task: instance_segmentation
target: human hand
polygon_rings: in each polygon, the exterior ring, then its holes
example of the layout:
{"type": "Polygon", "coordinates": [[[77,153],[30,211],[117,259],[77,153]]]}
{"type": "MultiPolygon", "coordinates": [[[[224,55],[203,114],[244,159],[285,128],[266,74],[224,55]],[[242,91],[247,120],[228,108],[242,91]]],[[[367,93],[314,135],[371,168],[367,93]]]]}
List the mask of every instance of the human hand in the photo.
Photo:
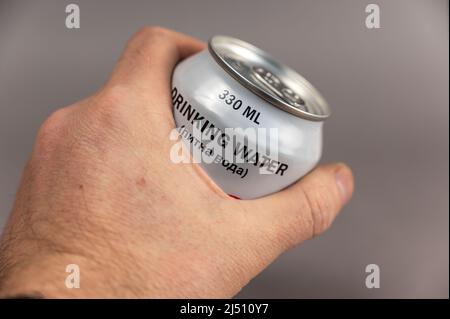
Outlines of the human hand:
{"type": "Polygon", "coordinates": [[[174,126],[170,88],[172,70],[178,61],[204,48],[205,44],[181,34],[160,28],[144,28],[131,39],[107,84],[94,95],[52,114],[41,127],[31,156],[25,168],[12,213],[4,232],[0,248],[0,296],[35,295],[52,297],[231,297],[287,249],[321,233],[328,228],[343,205],[350,199],[353,189],[353,179],[350,169],[342,163],[318,167],[298,182],[282,191],[256,200],[234,200],[220,190],[196,164],[173,164],[168,154],[174,142],[168,138],[174,126]],[[81,274],[81,289],[68,289],[64,284],[67,264],[78,264],[81,274]]]}

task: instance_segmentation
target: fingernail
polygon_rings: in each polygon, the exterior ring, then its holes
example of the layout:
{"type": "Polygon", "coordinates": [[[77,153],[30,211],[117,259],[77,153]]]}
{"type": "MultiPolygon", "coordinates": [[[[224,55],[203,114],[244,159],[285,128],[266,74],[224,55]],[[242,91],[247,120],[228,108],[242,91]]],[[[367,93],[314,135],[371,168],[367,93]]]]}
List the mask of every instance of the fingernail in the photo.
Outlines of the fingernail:
{"type": "Polygon", "coordinates": [[[350,200],[352,193],[353,178],[350,170],[346,167],[340,167],[342,168],[338,169],[335,176],[337,185],[341,196],[342,204],[345,204],[350,200]]]}

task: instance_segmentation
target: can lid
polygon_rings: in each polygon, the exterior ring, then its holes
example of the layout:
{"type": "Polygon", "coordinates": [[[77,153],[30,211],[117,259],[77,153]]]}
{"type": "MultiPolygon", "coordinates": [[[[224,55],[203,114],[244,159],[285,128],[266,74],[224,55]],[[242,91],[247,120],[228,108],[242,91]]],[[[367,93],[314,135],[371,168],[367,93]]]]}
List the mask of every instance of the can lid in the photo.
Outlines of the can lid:
{"type": "Polygon", "coordinates": [[[292,69],[282,64],[276,60],[270,55],[262,50],[244,41],[231,37],[218,35],[211,38],[208,43],[209,51],[217,62],[234,78],[240,83],[253,92],[273,105],[285,111],[302,118],[314,121],[322,121],[329,117],[331,113],[328,104],[319,92],[305,79],[292,69]]]}

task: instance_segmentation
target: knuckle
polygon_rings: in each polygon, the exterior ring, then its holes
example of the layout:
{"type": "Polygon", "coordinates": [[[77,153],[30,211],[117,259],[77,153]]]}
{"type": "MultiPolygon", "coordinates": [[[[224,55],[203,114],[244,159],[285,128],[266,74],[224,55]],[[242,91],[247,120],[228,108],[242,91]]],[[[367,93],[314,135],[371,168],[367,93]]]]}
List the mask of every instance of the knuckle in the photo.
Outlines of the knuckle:
{"type": "Polygon", "coordinates": [[[173,42],[172,38],[168,29],[163,28],[158,26],[147,26],[140,29],[131,39],[128,46],[136,54],[141,54],[145,56],[149,56],[154,50],[159,49],[163,47],[175,48],[176,46],[173,42]]]}
{"type": "Polygon", "coordinates": [[[60,141],[64,138],[64,134],[66,123],[66,119],[68,112],[64,107],[53,112],[44,122],[41,126],[38,132],[36,140],[36,148],[38,151],[46,153],[51,151],[55,147],[59,144],[60,141]]]}
{"type": "Polygon", "coordinates": [[[130,91],[127,87],[119,85],[113,85],[101,90],[97,96],[95,104],[97,108],[101,110],[106,109],[112,112],[116,111],[120,111],[129,100],[130,96],[130,91]]]}
{"type": "Polygon", "coordinates": [[[40,131],[41,134],[42,132],[45,136],[46,135],[50,134],[56,131],[60,128],[64,121],[64,119],[68,111],[64,108],[62,108],[57,110],[50,114],[41,126],[40,131]]]}
{"type": "Polygon", "coordinates": [[[140,32],[147,35],[158,36],[167,34],[167,32],[168,30],[160,26],[156,25],[153,25],[149,26],[145,26],[141,28],[138,32],[140,32]]]}
{"type": "Polygon", "coordinates": [[[139,29],[132,38],[132,40],[138,41],[143,40],[147,41],[146,40],[150,39],[154,40],[155,39],[167,37],[168,31],[168,30],[162,27],[158,26],[144,26],[139,29]]]}
{"type": "Polygon", "coordinates": [[[95,113],[95,119],[99,120],[101,128],[111,129],[120,128],[124,129],[124,128],[133,124],[130,121],[133,114],[133,102],[132,94],[128,88],[123,86],[114,86],[104,90],[100,95],[96,104],[95,113]]]}

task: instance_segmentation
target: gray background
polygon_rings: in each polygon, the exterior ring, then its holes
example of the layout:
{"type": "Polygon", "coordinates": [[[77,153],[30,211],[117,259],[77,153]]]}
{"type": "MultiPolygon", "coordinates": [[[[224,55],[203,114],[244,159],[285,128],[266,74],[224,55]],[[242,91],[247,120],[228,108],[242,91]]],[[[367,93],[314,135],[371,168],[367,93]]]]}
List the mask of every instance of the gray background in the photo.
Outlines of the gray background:
{"type": "Polygon", "coordinates": [[[315,297],[359,297],[364,298],[387,297],[449,297],[449,202],[448,129],[449,93],[448,88],[449,18],[447,1],[376,1],[381,7],[381,29],[365,29],[365,7],[370,1],[152,1],[75,1],[81,8],[81,30],[65,29],[65,7],[70,1],[0,1],[0,226],[4,224],[11,207],[22,168],[31,148],[38,127],[51,111],[71,103],[95,91],[106,79],[129,36],[142,25],[160,25],[179,30],[205,40],[215,34],[227,34],[249,41],[267,50],[297,70],[319,88],[335,112],[325,126],[325,144],[323,161],[346,161],[354,170],[357,185],[354,198],[327,233],[286,253],[241,291],[238,297],[306,298],[315,297]],[[375,263],[381,267],[381,288],[369,290],[365,286],[365,265],[375,263]]]}

